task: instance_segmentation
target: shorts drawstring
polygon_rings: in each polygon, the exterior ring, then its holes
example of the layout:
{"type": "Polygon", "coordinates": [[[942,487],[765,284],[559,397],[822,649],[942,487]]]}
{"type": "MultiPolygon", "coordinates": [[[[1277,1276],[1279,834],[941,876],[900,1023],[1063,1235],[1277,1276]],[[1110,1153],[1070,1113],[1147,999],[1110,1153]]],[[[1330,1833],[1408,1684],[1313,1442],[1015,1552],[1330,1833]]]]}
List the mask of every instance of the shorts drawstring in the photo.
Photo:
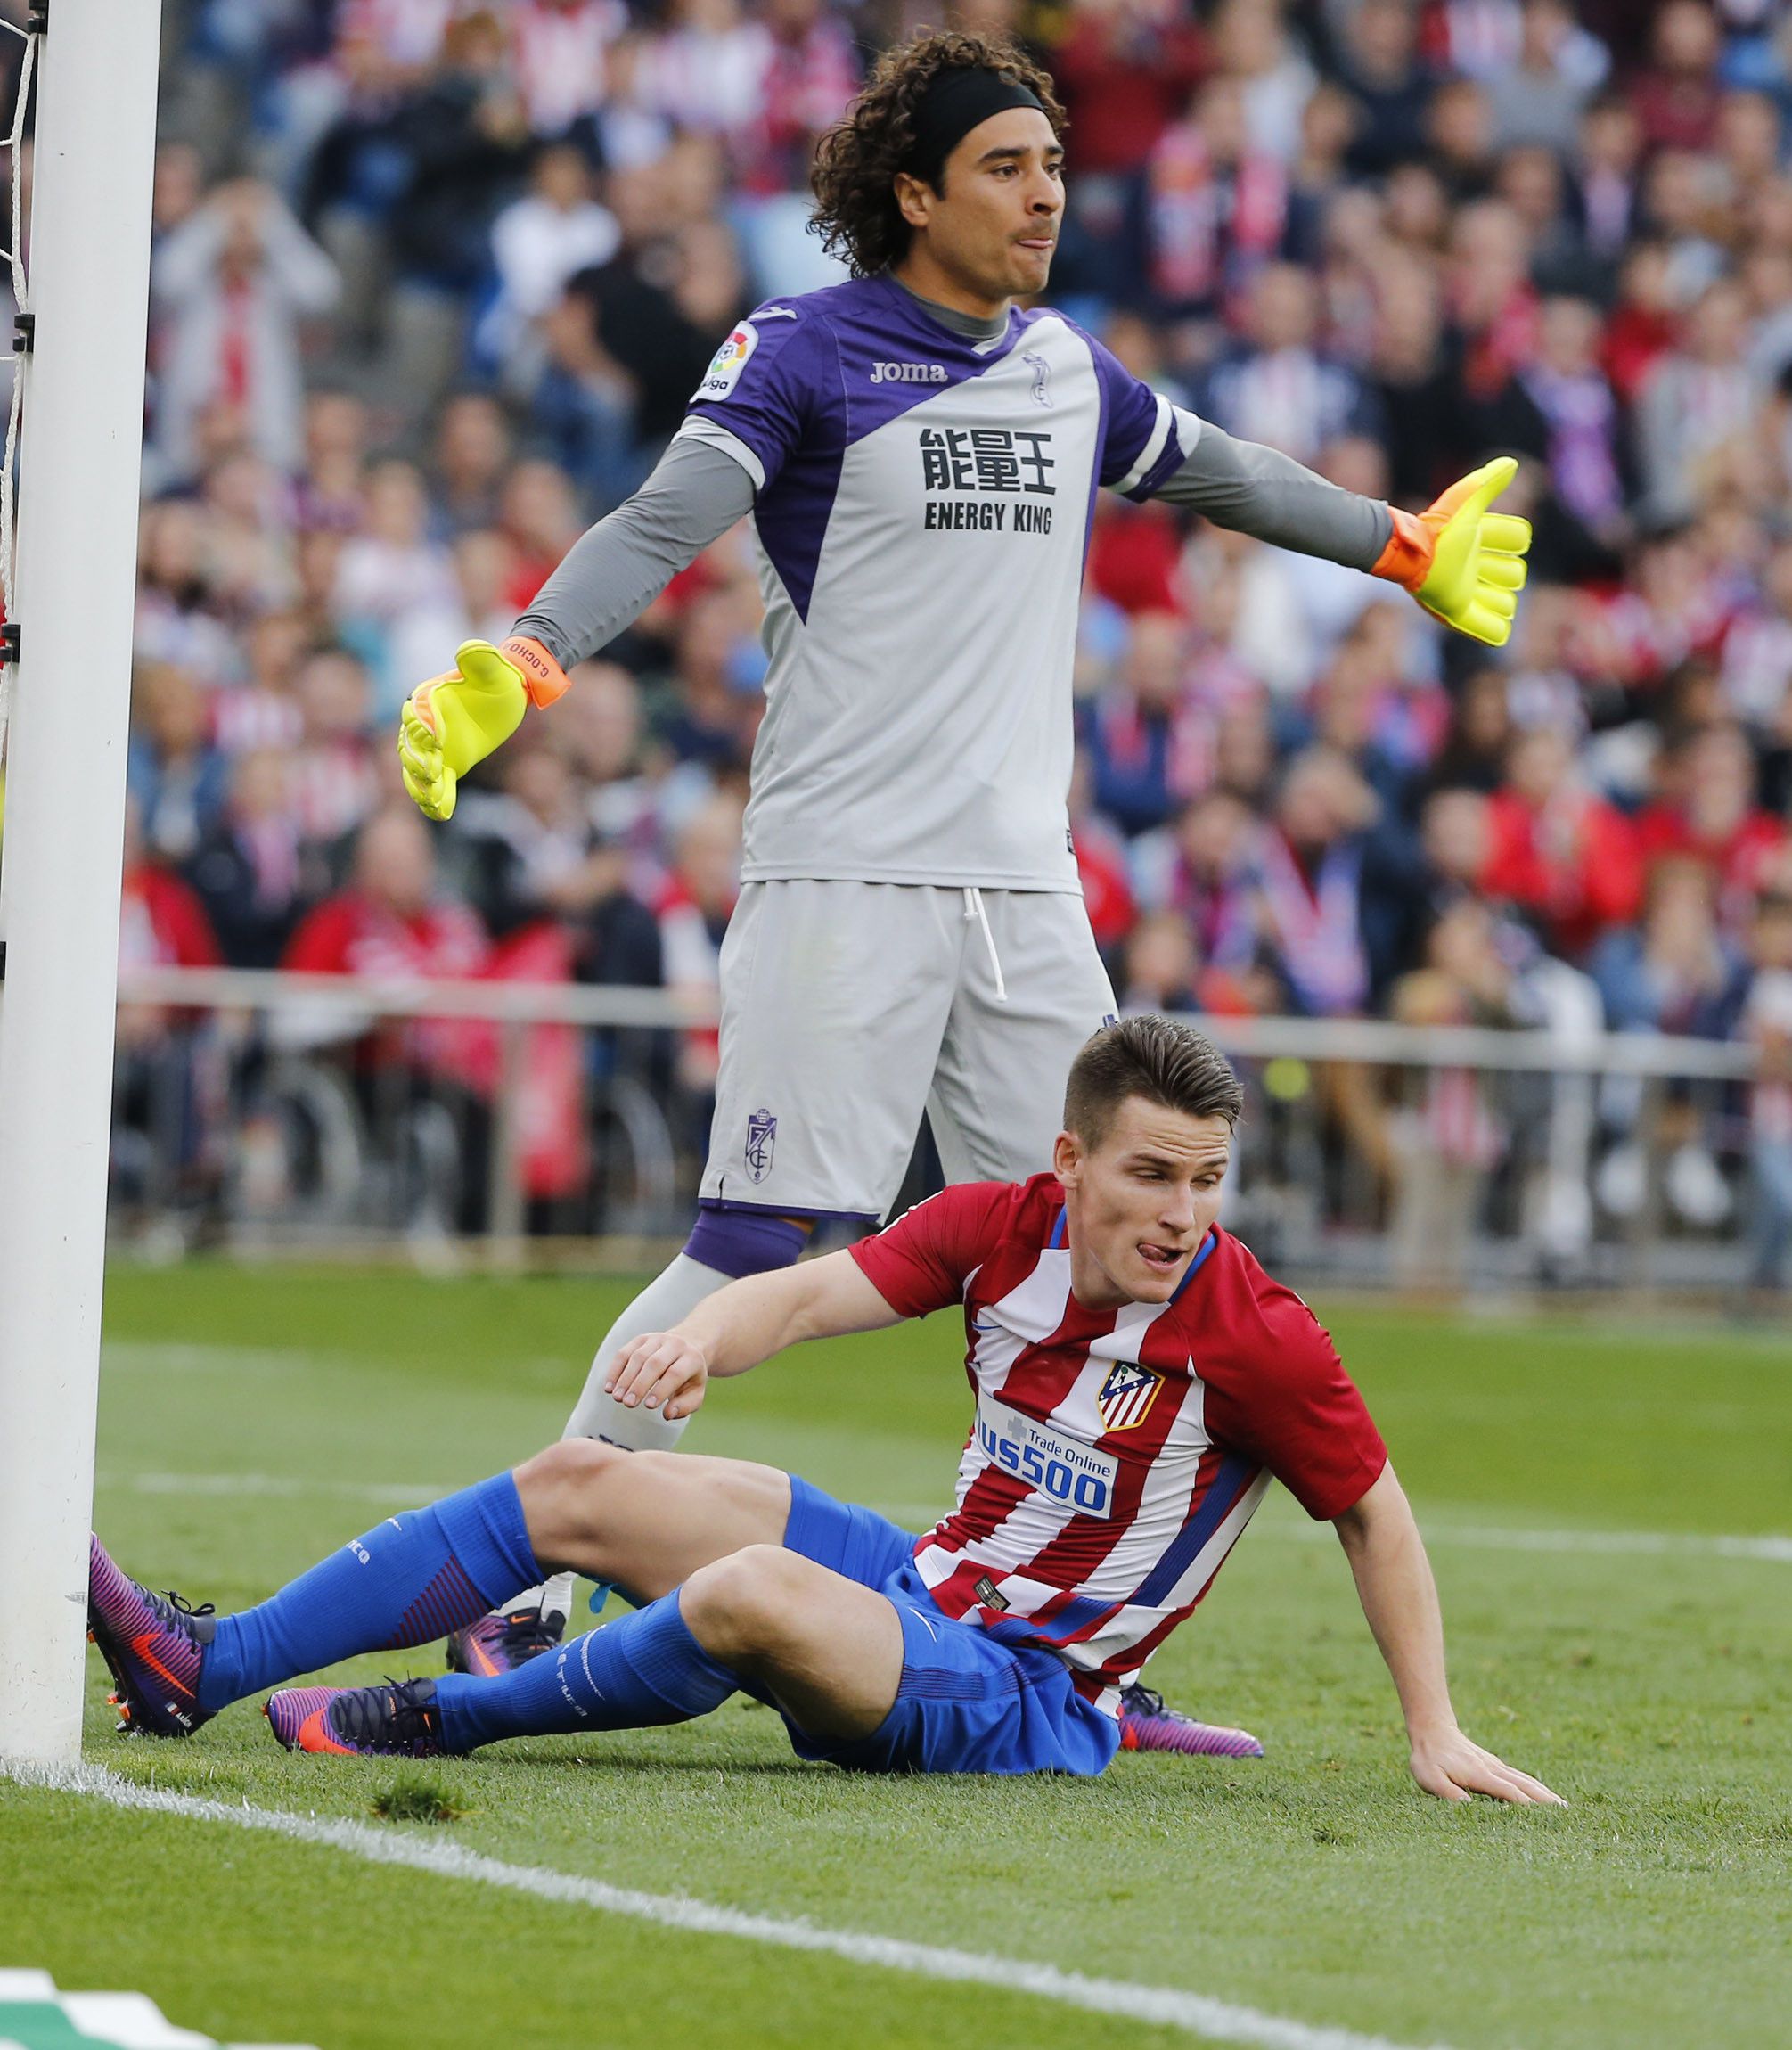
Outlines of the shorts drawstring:
{"type": "Polygon", "coordinates": [[[963,891],[965,902],[964,917],[968,920],[976,919],[980,925],[994,980],[996,1001],[1005,1004],[1008,999],[1004,977],[980,889],[967,886],[963,891]]]}

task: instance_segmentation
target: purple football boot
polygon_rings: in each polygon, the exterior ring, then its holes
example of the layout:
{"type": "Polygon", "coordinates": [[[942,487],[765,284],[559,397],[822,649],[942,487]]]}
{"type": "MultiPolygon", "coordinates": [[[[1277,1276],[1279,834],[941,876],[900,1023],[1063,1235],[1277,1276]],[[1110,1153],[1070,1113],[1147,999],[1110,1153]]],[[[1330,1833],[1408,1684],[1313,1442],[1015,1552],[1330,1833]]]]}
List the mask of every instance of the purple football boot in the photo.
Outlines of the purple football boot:
{"type": "Polygon", "coordinates": [[[515,1670],[530,1660],[555,1648],[560,1644],[567,1619],[559,1612],[528,1607],[520,1611],[491,1612],[449,1634],[446,1643],[446,1669],[477,1677],[496,1677],[515,1670]]]}
{"type": "Polygon", "coordinates": [[[1264,1748],[1257,1738],[1240,1729],[1205,1724],[1166,1707],[1161,1694],[1136,1682],[1122,1692],[1121,1749],[1134,1751],[1169,1751],[1198,1755],[1246,1758],[1263,1757],[1264,1748]]]}
{"type": "Polygon", "coordinates": [[[213,1606],[192,1607],[171,1590],[157,1595],[122,1574],[95,1537],[91,1540],[88,1602],[89,1632],[118,1685],[110,1698],[120,1712],[120,1734],[138,1732],[172,1739],[190,1735],[211,1717],[199,1706],[197,1690],[205,1649],[215,1631],[213,1606]]]}
{"type": "Polygon", "coordinates": [[[276,1691],[268,1700],[264,1710],[274,1735],[286,1749],[323,1755],[431,1757],[444,1754],[439,1709],[434,1704],[435,1682],[417,1679],[354,1689],[318,1686],[276,1691]]]}

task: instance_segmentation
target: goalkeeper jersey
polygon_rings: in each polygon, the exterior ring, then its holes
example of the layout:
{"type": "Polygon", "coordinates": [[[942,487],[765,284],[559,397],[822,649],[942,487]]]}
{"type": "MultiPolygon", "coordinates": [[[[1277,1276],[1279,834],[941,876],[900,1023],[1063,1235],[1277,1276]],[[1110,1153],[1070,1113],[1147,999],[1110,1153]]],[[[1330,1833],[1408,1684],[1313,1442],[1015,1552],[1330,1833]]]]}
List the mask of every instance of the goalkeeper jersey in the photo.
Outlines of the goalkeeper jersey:
{"type": "Polygon", "coordinates": [[[1336,1518],[1362,1496],[1387,1463],[1383,1442],[1324,1331],[1297,1296],[1269,1277],[1238,1240],[1215,1227],[1169,1301],[1092,1311],[1072,1293],[1062,1188],[1051,1174],[1019,1184],[966,1184],[945,1190],[850,1251],[891,1309],[912,1317],[961,1303],[976,1414],[959,1467],[955,1510],[915,1543],[915,1566],[942,1609],[1002,1636],[1051,1648],[1069,1665],[1078,1692],[1109,1710],[1151,1653],[1200,1601],[1274,1477],[1283,1480],[1313,1518],[1336,1518]]]}
{"type": "Polygon", "coordinates": [[[743,876],[750,882],[798,877],[1074,892],[1079,888],[1066,815],[1073,744],[1071,687],[1079,593],[1095,488],[1147,498],[1188,459],[1200,429],[1060,313],[1011,311],[1002,333],[979,341],[952,333],[889,278],[879,276],[766,304],[733,329],[700,384],[681,432],[727,451],[751,477],[769,668],[745,826],[743,876]]]}

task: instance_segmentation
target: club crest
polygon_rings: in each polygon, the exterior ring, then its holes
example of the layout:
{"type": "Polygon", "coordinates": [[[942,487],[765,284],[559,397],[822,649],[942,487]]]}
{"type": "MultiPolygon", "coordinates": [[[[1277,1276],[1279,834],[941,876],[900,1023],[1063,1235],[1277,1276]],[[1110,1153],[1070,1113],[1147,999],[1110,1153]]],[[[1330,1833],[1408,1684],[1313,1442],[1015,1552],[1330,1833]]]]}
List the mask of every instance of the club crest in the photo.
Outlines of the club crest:
{"type": "Polygon", "coordinates": [[[1125,1431],[1137,1426],[1146,1419],[1164,1379],[1152,1369],[1133,1363],[1119,1362],[1111,1368],[1097,1396],[1098,1412],[1104,1431],[1125,1431]]]}
{"type": "Polygon", "coordinates": [[[767,1110],[761,1109],[749,1113],[744,1152],[745,1166],[750,1180],[756,1185],[763,1182],[772,1168],[778,1118],[767,1110]]]}
{"type": "Polygon", "coordinates": [[[1032,371],[1033,380],[1030,395],[1035,403],[1049,409],[1052,405],[1049,389],[1050,366],[1047,358],[1038,354],[1029,353],[1022,356],[1022,361],[1032,371]]]}

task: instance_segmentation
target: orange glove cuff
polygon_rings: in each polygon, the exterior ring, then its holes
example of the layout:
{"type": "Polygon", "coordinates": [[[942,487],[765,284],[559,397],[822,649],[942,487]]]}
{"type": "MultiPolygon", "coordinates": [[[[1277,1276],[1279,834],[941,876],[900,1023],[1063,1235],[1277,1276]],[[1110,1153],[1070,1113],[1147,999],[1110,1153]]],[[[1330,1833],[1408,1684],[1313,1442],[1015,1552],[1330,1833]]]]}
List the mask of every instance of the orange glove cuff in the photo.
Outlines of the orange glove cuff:
{"type": "Polygon", "coordinates": [[[536,709],[547,709],[569,689],[569,680],[558,661],[541,643],[532,638],[513,636],[502,643],[498,652],[515,665],[522,676],[527,694],[536,709]]]}
{"type": "Polygon", "coordinates": [[[1393,530],[1389,540],[1370,571],[1372,575],[1398,584],[1415,594],[1430,572],[1436,548],[1436,532],[1421,517],[1390,505],[1393,530]]]}

